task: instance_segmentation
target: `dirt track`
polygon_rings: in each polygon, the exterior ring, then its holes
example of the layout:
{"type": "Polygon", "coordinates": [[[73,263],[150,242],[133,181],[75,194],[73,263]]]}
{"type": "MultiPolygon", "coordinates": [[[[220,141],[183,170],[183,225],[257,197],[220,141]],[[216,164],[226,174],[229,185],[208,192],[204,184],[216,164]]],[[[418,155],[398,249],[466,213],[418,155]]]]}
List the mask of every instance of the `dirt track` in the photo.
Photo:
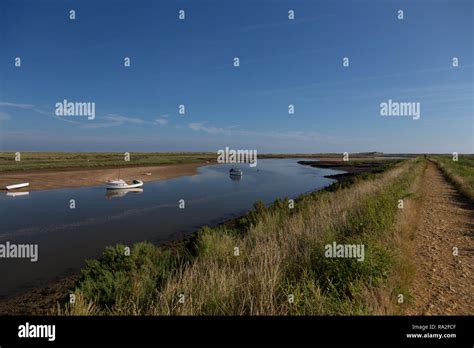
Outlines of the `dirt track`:
{"type": "Polygon", "coordinates": [[[474,205],[461,196],[452,184],[448,182],[434,164],[430,162],[425,172],[421,190],[423,199],[422,203],[419,223],[414,242],[416,268],[417,272],[412,290],[414,304],[407,314],[430,315],[474,315],[474,269],[474,205]],[[453,255],[453,247],[458,247],[459,253],[458,257],[453,255]]]}

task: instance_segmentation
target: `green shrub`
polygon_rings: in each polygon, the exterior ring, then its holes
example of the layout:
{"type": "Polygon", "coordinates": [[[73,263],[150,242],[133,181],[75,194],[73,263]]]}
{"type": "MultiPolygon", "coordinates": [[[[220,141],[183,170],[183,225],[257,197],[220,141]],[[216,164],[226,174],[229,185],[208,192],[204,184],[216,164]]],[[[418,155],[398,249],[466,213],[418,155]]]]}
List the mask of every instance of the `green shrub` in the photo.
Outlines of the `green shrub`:
{"type": "Polygon", "coordinates": [[[160,286],[170,275],[172,271],[177,265],[177,258],[170,251],[162,250],[148,243],[137,243],[132,248],[128,257],[126,254],[124,245],[118,245],[106,248],[101,258],[97,260],[90,260],[86,261],[86,266],[83,270],[81,279],[79,283],[78,289],[86,298],[93,299],[102,306],[111,307],[121,300],[126,299],[132,299],[140,303],[145,302],[148,294],[154,289],[160,286]]]}

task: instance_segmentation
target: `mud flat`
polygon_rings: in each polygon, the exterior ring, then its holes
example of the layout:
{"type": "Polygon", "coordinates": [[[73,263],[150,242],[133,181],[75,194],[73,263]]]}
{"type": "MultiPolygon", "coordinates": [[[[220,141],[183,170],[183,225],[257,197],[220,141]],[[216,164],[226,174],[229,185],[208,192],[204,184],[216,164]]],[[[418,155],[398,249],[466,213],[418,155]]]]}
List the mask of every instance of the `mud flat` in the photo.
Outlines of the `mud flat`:
{"type": "Polygon", "coordinates": [[[381,172],[386,165],[390,163],[396,162],[401,160],[401,158],[376,159],[372,158],[359,159],[356,161],[343,161],[339,159],[332,158],[318,161],[299,161],[298,163],[302,165],[307,165],[318,168],[334,169],[337,170],[345,171],[346,173],[324,176],[328,178],[334,179],[340,182],[348,181],[355,176],[366,173],[374,173],[381,172]]]}
{"type": "MultiPolygon", "coordinates": [[[[21,172],[4,172],[0,173],[0,186],[2,189],[7,185],[14,183],[26,182],[30,183],[29,187],[16,191],[24,191],[45,190],[61,188],[71,188],[102,185],[108,180],[117,178],[119,175],[119,168],[113,168],[101,169],[89,168],[91,169],[73,170],[36,170],[21,172]]],[[[197,168],[204,165],[208,164],[207,162],[193,163],[170,165],[143,166],[120,168],[120,178],[126,180],[139,179],[145,182],[161,180],[182,176],[193,175],[197,173],[197,168]]]]}

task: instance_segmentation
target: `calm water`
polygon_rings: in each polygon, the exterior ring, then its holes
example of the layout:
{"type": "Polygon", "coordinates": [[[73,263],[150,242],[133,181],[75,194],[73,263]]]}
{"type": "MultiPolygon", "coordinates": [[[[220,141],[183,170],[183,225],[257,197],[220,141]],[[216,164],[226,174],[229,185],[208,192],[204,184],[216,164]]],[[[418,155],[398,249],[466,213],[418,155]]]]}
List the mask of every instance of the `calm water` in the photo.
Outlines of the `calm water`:
{"type": "Polygon", "coordinates": [[[145,240],[156,244],[174,239],[205,225],[215,224],[240,215],[251,209],[258,199],[268,204],[278,198],[288,197],[293,198],[303,193],[323,188],[334,181],[323,176],[341,172],[336,170],[314,168],[297,164],[298,159],[259,159],[256,169],[242,164],[244,174],[241,180],[232,180],[227,173],[232,165],[216,165],[201,167],[198,175],[145,183],[142,192],[109,192],[103,187],[95,187],[41,191],[32,191],[29,195],[12,197],[4,193],[0,195],[0,243],[38,244],[38,262],[32,262],[28,259],[0,259],[0,296],[27,290],[36,286],[42,286],[83,266],[85,259],[99,257],[105,246],[120,243],[128,244],[145,240]],[[179,209],[178,204],[179,199],[185,199],[185,209],[179,209]],[[75,199],[76,209],[70,209],[70,199],[75,199]]]}

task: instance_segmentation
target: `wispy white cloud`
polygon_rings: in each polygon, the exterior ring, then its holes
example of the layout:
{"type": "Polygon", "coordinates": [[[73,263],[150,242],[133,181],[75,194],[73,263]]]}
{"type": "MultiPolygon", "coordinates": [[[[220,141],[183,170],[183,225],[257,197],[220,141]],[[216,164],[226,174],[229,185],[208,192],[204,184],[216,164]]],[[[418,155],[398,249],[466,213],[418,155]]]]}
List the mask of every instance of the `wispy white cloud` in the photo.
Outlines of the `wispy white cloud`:
{"type": "Polygon", "coordinates": [[[73,124],[80,124],[80,122],[74,121],[70,119],[63,117],[59,117],[54,114],[54,113],[46,111],[31,104],[16,103],[6,102],[1,101],[0,106],[6,107],[17,108],[27,110],[31,110],[37,113],[44,115],[53,117],[53,118],[73,124]]]}
{"type": "MultiPolygon", "coordinates": [[[[296,85],[284,87],[268,89],[251,90],[252,93],[260,93],[266,95],[274,95],[277,93],[286,93],[291,91],[296,92],[300,92],[317,89],[318,88],[325,88],[342,86],[375,80],[394,79],[396,78],[409,76],[413,77],[417,75],[429,74],[447,72],[453,70],[453,67],[435,67],[388,74],[376,75],[360,77],[361,78],[338,80],[332,80],[328,82],[317,82],[301,85],[296,85]]],[[[466,64],[455,69],[473,69],[474,64],[466,64]]]]}
{"type": "MultiPolygon", "coordinates": [[[[32,104],[13,103],[11,102],[0,101],[0,106],[32,110],[33,111],[40,114],[53,117],[53,118],[72,124],[77,125],[81,128],[90,129],[95,129],[121,126],[126,124],[147,125],[165,125],[169,123],[169,114],[165,114],[158,116],[158,118],[153,121],[148,121],[138,117],[132,117],[113,113],[109,113],[102,117],[97,117],[96,121],[84,123],[77,118],[63,117],[59,117],[54,114],[54,112],[44,110],[32,104]]],[[[0,120],[6,120],[5,112],[1,119],[0,120]]]]}
{"type": "Polygon", "coordinates": [[[213,135],[222,135],[241,139],[245,138],[254,140],[258,139],[265,142],[273,141],[278,142],[288,142],[317,143],[327,143],[338,144],[344,141],[347,143],[352,143],[367,140],[367,138],[351,138],[334,136],[312,131],[289,131],[257,130],[249,130],[239,129],[239,125],[233,125],[229,127],[222,128],[205,126],[205,123],[189,123],[188,127],[194,131],[198,132],[202,132],[213,135]]]}
{"type": "Polygon", "coordinates": [[[135,117],[131,117],[117,114],[107,114],[102,118],[105,122],[91,122],[86,124],[82,124],[82,128],[91,129],[97,129],[102,128],[115,127],[120,126],[126,124],[135,124],[139,125],[146,124],[150,124],[152,123],[143,119],[135,117]]]}
{"type": "Polygon", "coordinates": [[[207,127],[203,124],[205,123],[191,123],[187,125],[190,126],[188,127],[195,131],[202,131],[211,134],[224,134],[225,132],[226,131],[222,128],[211,127],[207,127]]]}
{"type": "Polygon", "coordinates": [[[168,121],[169,114],[165,114],[160,116],[156,119],[155,120],[155,124],[161,125],[165,125],[168,124],[169,120],[168,121]]]}
{"type": "Polygon", "coordinates": [[[0,102],[0,106],[10,107],[17,108],[26,109],[30,109],[34,107],[34,105],[28,104],[23,104],[7,102],[0,102]]]}
{"type": "Polygon", "coordinates": [[[0,121],[4,121],[10,119],[10,115],[4,112],[0,112],[0,121]]]}
{"type": "Polygon", "coordinates": [[[140,118],[132,117],[125,116],[116,114],[109,114],[104,117],[107,121],[117,122],[122,124],[126,123],[143,124],[148,123],[148,122],[140,118]]]}

